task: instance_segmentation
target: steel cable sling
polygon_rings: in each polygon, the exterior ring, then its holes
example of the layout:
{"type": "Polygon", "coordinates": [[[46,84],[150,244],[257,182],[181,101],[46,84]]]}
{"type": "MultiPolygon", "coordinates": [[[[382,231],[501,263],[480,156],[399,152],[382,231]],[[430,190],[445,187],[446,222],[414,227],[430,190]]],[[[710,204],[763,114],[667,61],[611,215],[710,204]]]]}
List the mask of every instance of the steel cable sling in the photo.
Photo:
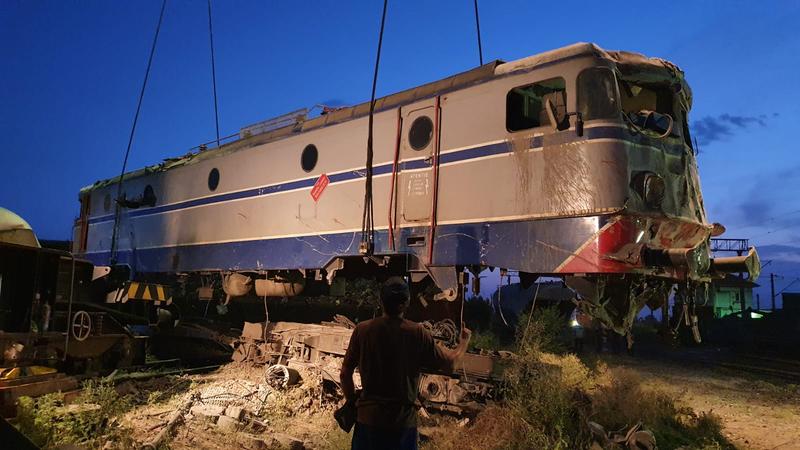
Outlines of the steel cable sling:
{"type": "Polygon", "coordinates": [[[483,64],[483,60],[482,47],[480,27],[479,16],[478,4],[478,0],[474,0],[474,8],[476,25],[477,39],[477,43],[479,54],[479,60],[481,67],[483,64]]]}
{"type": "Polygon", "coordinates": [[[208,19],[209,27],[210,47],[212,82],[213,92],[216,134],[216,139],[217,149],[220,145],[219,120],[216,80],[215,60],[214,45],[212,23],[212,9],[211,0],[208,0],[208,19]]]}
{"type": "Polygon", "coordinates": [[[372,178],[373,178],[373,160],[374,156],[373,143],[373,127],[376,89],[379,66],[388,0],[384,0],[374,72],[373,79],[369,112],[366,169],[365,196],[362,223],[361,242],[359,248],[360,253],[368,256],[373,254],[374,250],[374,236],[375,232],[374,221],[372,178]]]}
{"type": "Polygon", "coordinates": [[[155,33],[149,56],[144,79],[138,99],[137,106],[124,158],[121,172],[119,176],[115,206],[114,224],[112,234],[110,254],[110,265],[115,265],[117,261],[117,244],[119,231],[121,208],[120,202],[121,200],[123,180],[137,124],[146,87],[148,81],[153,59],[160,30],[163,20],[167,0],[163,0],[155,33]]]}

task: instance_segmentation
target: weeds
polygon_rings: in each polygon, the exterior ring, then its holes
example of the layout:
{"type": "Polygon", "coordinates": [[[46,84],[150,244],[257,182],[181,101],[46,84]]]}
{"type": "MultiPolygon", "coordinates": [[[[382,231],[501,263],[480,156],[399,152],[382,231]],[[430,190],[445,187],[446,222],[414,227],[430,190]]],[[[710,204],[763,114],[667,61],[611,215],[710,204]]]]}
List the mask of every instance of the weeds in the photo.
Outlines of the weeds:
{"type": "Polygon", "coordinates": [[[63,393],[52,393],[33,399],[29,397],[21,397],[18,402],[17,419],[20,431],[31,439],[34,443],[43,448],[50,448],[65,444],[81,444],[89,448],[96,447],[100,439],[114,432],[110,422],[117,416],[130,408],[132,404],[127,396],[119,396],[112,383],[103,381],[90,381],[85,382],[81,396],[74,402],[66,405],[63,393]]]}
{"type": "Polygon", "coordinates": [[[636,373],[628,369],[617,368],[610,371],[609,383],[597,387],[591,395],[593,419],[611,430],[626,428],[641,422],[653,432],[661,448],[675,448],[680,447],[689,448],[724,447],[728,444],[721,433],[721,420],[711,412],[696,414],[690,409],[676,406],[674,398],[663,391],[643,388],[641,377],[636,373]]]}
{"type": "MultiPolygon", "coordinates": [[[[487,448],[520,449],[527,448],[560,449],[589,448],[595,439],[589,428],[589,421],[598,423],[609,432],[625,431],[640,423],[655,436],[659,448],[731,448],[731,444],[722,436],[720,419],[711,412],[696,414],[690,409],[677,406],[674,398],[666,393],[645,387],[637,373],[627,370],[609,369],[601,362],[592,368],[587,367],[576,355],[552,353],[565,350],[564,340],[560,334],[565,320],[555,309],[542,309],[535,312],[528,325],[528,315],[523,316],[517,332],[517,356],[505,371],[502,386],[502,402],[478,415],[472,426],[443,434],[427,447],[445,450],[457,448],[487,448]]],[[[479,336],[481,342],[493,342],[490,336],[479,336]]]]}

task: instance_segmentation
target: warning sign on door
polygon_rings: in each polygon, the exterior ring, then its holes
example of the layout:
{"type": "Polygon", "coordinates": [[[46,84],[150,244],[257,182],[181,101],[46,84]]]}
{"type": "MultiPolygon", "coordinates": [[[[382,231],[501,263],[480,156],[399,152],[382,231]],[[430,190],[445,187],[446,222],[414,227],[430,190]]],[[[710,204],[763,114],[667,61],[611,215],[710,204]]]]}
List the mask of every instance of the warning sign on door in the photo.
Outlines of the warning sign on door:
{"type": "Polygon", "coordinates": [[[328,185],[330,180],[326,174],[322,174],[317,180],[311,190],[310,193],[315,202],[320,198],[325,189],[328,185]]]}

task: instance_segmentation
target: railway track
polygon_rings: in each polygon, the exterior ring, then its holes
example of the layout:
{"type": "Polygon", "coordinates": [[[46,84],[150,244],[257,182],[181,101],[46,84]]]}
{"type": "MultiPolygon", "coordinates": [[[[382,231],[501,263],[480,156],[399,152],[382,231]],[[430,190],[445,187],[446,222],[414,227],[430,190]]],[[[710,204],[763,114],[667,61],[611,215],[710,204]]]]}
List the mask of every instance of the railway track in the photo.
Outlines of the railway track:
{"type": "Polygon", "coordinates": [[[142,380],[165,376],[184,375],[209,372],[217,369],[227,362],[222,362],[211,364],[186,364],[179,359],[170,359],[150,362],[145,364],[116,370],[105,378],[116,383],[131,380],[142,380]]]}
{"type": "Polygon", "coordinates": [[[768,377],[798,384],[800,384],[800,361],[781,357],[747,354],[733,354],[731,355],[717,358],[697,356],[692,356],[688,357],[689,361],[708,368],[717,368],[735,372],[768,377]]]}
{"type": "Polygon", "coordinates": [[[800,384],[800,361],[786,358],[747,354],[741,354],[735,356],[731,361],[720,361],[717,365],[726,369],[739,370],[744,372],[775,377],[800,384]]]}

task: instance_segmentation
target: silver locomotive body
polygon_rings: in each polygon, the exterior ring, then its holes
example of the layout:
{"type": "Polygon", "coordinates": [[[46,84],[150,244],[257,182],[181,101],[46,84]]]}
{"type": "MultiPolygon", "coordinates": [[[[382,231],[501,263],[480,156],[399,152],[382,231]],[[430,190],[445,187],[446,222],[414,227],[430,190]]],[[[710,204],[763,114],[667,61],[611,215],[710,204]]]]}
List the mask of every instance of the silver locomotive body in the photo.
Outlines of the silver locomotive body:
{"type": "MultiPolygon", "coordinates": [[[[242,130],[240,139],[215,149],[200,151],[125,175],[115,260],[130,266],[134,274],[243,273],[268,280],[294,273],[308,280],[333,280],[337,273],[357,265],[411,272],[411,281],[432,280],[441,292],[437,298],[458,298],[465,271],[477,272],[486,267],[509,268],[529,276],[554,275],[570,277],[579,292],[597,291],[599,280],[657,280],[660,293],[679,280],[706,280],[712,262],[706,244],[713,228],[706,220],[687,121],[692,96],[680,70],[669,62],[624,52],[607,52],[592,44],[578,44],[508,63],[494,62],[452,77],[376,100],[373,185],[376,237],[374,256],[369,262],[359,254],[364,188],[368,103],[328,112],[318,117],[291,116],[278,129],[268,123],[242,130]]],[[[75,252],[101,266],[111,263],[117,178],[96,183],[80,191],[82,210],[74,231],[75,252]]],[[[616,330],[621,320],[609,318],[616,330]]],[[[601,293],[591,302],[603,302],[601,293]]]]}

